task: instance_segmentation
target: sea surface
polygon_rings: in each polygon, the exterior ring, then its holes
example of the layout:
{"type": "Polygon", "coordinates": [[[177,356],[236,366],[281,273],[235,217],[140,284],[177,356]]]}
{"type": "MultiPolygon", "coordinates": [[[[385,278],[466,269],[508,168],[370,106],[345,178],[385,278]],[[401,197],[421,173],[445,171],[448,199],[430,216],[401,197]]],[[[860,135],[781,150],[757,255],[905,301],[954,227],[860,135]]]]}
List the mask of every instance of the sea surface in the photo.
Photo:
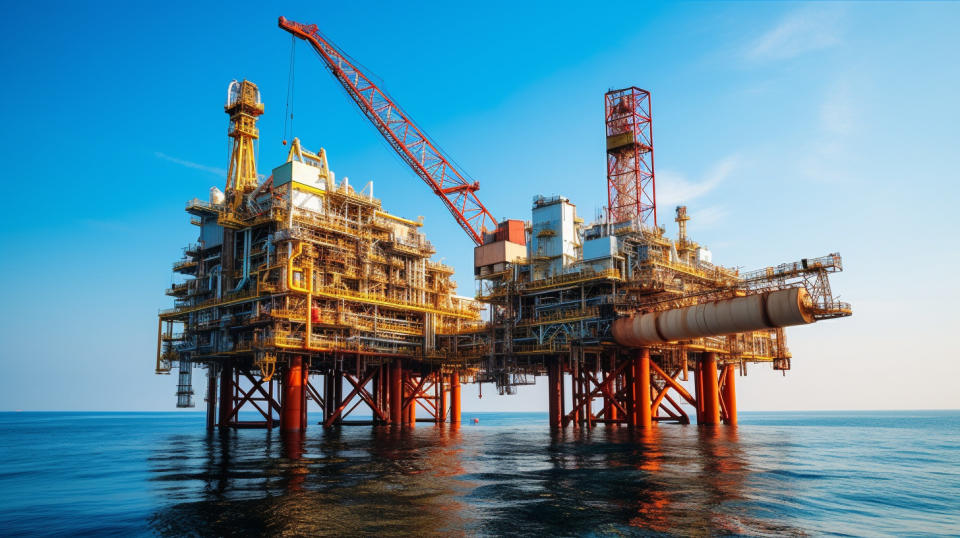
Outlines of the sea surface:
{"type": "Polygon", "coordinates": [[[545,413],[468,413],[459,429],[420,423],[413,430],[351,426],[327,430],[313,424],[303,438],[253,429],[207,434],[201,413],[0,413],[0,535],[413,535],[826,535],[960,535],[960,411],[912,411],[908,412],[832,412],[742,413],[738,428],[661,425],[648,434],[610,426],[551,433],[545,413]]]}

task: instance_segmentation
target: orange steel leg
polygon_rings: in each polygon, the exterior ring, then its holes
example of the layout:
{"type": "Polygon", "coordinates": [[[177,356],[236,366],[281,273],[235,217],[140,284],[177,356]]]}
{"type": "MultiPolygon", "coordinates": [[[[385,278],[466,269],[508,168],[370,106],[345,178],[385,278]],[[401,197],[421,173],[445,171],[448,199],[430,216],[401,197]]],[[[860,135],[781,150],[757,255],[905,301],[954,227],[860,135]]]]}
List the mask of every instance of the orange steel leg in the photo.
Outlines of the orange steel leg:
{"type": "Polygon", "coordinates": [[[450,374],[450,412],[451,416],[450,420],[452,425],[459,426],[461,423],[461,386],[458,372],[454,372],[450,374]]]}
{"type": "MultiPolygon", "coordinates": [[[[409,389],[410,393],[409,402],[407,409],[407,423],[412,426],[416,424],[416,414],[417,400],[418,396],[413,391],[413,389],[409,389]]],[[[408,373],[407,376],[411,385],[418,385],[412,373],[408,373]]]]}
{"type": "MultiPolygon", "coordinates": [[[[309,383],[309,364],[303,364],[301,370],[301,431],[307,430],[308,420],[307,415],[308,407],[307,403],[308,391],[307,387],[309,383]]],[[[268,419],[268,427],[272,429],[272,418],[268,419]]],[[[267,407],[269,411],[269,403],[267,407]]],[[[272,412],[269,414],[272,416],[272,412]]]]}
{"type": "Polygon", "coordinates": [[[441,423],[446,422],[447,412],[447,404],[445,382],[443,372],[436,372],[437,391],[439,396],[437,400],[438,410],[437,422],[441,423]]]}
{"type": "Polygon", "coordinates": [[[721,394],[726,412],[725,423],[731,425],[737,425],[737,411],[735,377],[736,377],[735,364],[727,364],[724,366],[725,372],[725,380],[721,394]]]}
{"type": "MultiPolygon", "coordinates": [[[[616,370],[615,358],[611,356],[606,370],[607,388],[610,394],[616,394],[617,388],[617,378],[610,373],[616,370]]],[[[618,419],[618,409],[616,406],[616,399],[605,396],[604,398],[605,406],[605,417],[609,423],[616,423],[618,419]]]]}
{"type": "Polygon", "coordinates": [[[704,401],[703,406],[704,411],[703,424],[715,425],[720,423],[720,409],[718,389],[718,381],[716,357],[716,353],[705,353],[702,362],[702,367],[701,378],[703,385],[701,392],[704,401]]]}
{"type": "Polygon", "coordinates": [[[573,414],[573,418],[572,423],[576,426],[578,426],[581,418],[580,407],[577,400],[580,395],[579,364],[578,362],[574,361],[571,366],[571,398],[573,414]]]}
{"type": "MultiPolygon", "coordinates": [[[[616,423],[618,419],[618,408],[616,407],[615,400],[605,396],[605,417],[609,423],[616,423]]],[[[608,374],[608,391],[612,394],[616,392],[616,380],[608,374]]]]}
{"type": "Polygon", "coordinates": [[[223,429],[228,427],[233,408],[233,397],[234,389],[233,368],[231,364],[225,360],[221,367],[220,384],[220,399],[219,422],[219,427],[223,429]]]}
{"type": "Polygon", "coordinates": [[[694,362],[694,375],[693,373],[695,388],[696,410],[696,420],[698,424],[702,424],[704,419],[703,406],[703,386],[701,361],[698,360],[694,362]]]}
{"type": "Polygon", "coordinates": [[[631,359],[627,359],[629,362],[624,369],[624,390],[626,402],[626,410],[627,412],[626,421],[629,426],[636,426],[636,402],[634,380],[634,363],[631,359]]]}
{"type": "Polygon", "coordinates": [[[407,404],[409,402],[411,397],[409,387],[409,383],[410,375],[409,370],[404,369],[401,374],[401,387],[402,401],[401,405],[402,413],[402,422],[405,426],[409,424],[410,410],[407,404]]]}
{"type": "Polygon", "coordinates": [[[650,357],[648,348],[642,348],[637,355],[636,360],[636,384],[638,399],[636,406],[638,414],[637,425],[642,428],[650,428],[652,424],[651,397],[650,384],[650,357]]]}
{"type": "Polygon", "coordinates": [[[303,385],[302,357],[298,355],[292,358],[284,375],[281,422],[282,431],[300,431],[304,429],[302,421],[303,385]]]}
{"type": "Polygon", "coordinates": [[[402,412],[402,367],[399,360],[396,360],[390,368],[389,383],[389,392],[391,423],[398,427],[402,422],[403,417],[402,412]]]}

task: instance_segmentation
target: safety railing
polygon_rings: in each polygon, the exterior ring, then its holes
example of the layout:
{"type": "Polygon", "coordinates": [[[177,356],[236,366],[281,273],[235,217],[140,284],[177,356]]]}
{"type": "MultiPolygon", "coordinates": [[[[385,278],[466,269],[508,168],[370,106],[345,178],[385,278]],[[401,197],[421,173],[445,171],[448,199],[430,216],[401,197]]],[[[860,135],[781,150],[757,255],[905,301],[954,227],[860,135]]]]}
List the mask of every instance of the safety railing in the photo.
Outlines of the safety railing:
{"type": "Polygon", "coordinates": [[[583,270],[578,272],[559,275],[529,282],[521,284],[522,288],[526,290],[533,290],[554,287],[561,285],[599,279],[605,279],[620,280],[620,275],[618,269],[607,269],[602,271],[588,270],[583,270]]]}

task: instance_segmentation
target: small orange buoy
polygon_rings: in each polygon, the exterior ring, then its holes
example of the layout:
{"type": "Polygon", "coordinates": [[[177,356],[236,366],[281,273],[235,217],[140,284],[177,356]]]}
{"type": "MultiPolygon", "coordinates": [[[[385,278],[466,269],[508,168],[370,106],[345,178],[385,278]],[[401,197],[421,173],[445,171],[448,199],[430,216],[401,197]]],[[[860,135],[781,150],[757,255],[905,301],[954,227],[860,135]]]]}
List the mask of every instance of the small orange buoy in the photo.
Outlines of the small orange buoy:
{"type": "Polygon", "coordinates": [[[475,424],[479,423],[479,419],[478,418],[474,418],[473,420],[474,424],[475,424]]]}
{"type": "Polygon", "coordinates": [[[284,139],[282,142],[282,146],[283,145],[285,146],[287,143],[288,142],[284,139]]]}

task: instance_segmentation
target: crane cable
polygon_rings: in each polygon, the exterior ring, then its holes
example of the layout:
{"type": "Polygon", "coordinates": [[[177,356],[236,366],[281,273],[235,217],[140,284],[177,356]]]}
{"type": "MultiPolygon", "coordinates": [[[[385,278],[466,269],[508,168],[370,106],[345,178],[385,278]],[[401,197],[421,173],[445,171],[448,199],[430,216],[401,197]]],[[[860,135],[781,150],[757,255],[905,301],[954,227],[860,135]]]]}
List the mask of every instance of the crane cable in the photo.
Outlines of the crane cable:
{"type": "Polygon", "coordinates": [[[293,114],[292,109],[294,94],[295,72],[295,61],[296,37],[291,34],[291,49],[288,76],[288,84],[284,117],[284,132],[283,145],[287,145],[288,134],[292,136],[293,126],[293,114]]]}

